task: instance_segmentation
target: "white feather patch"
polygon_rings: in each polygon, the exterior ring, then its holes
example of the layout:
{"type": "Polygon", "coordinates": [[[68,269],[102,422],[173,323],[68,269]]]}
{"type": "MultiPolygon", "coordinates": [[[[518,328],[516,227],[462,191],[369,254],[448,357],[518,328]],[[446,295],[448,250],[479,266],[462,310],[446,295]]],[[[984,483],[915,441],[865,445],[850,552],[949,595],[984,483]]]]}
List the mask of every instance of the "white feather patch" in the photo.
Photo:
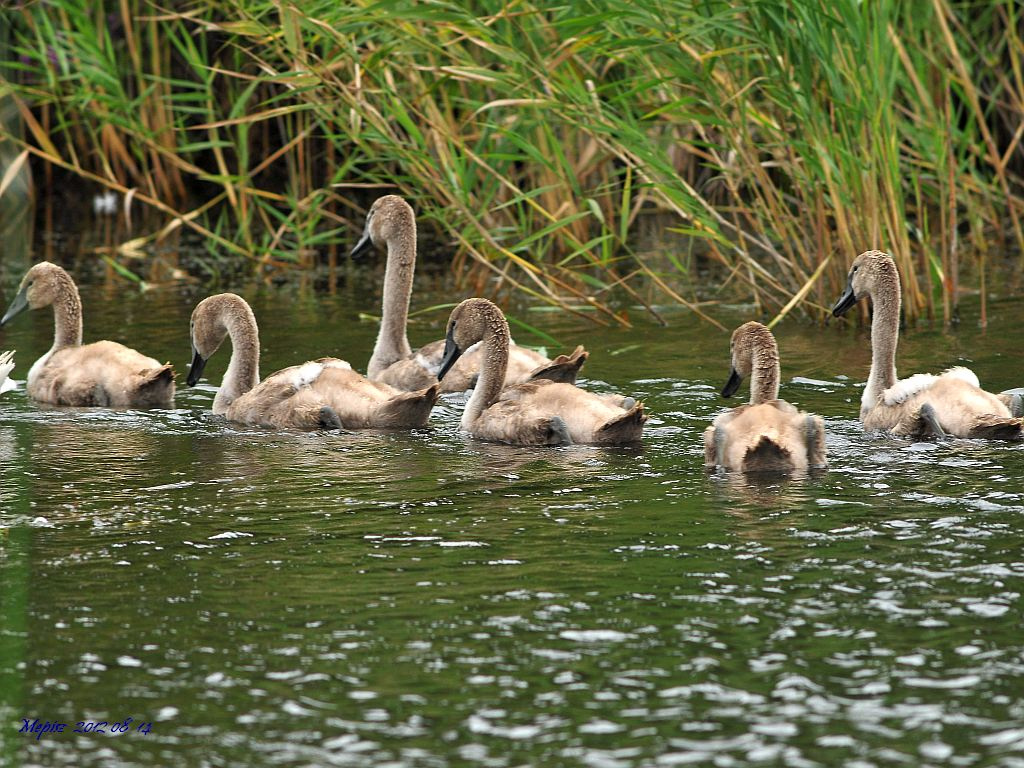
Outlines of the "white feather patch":
{"type": "Polygon", "coordinates": [[[52,349],[38,359],[31,367],[28,373],[27,381],[30,386],[35,380],[52,356],[54,351],[52,349]]]}
{"type": "Polygon", "coordinates": [[[939,378],[931,374],[916,374],[896,383],[882,393],[882,400],[885,405],[890,406],[898,405],[934,385],[939,378]]]}
{"type": "Polygon", "coordinates": [[[310,361],[299,366],[292,374],[291,384],[297,389],[311,385],[322,373],[324,366],[318,362],[310,361]]]}
{"type": "Polygon", "coordinates": [[[869,410],[877,405],[877,398],[873,392],[869,382],[862,393],[861,404],[861,413],[862,417],[869,410]]]}
{"type": "Polygon", "coordinates": [[[338,359],[331,359],[321,364],[325,368],[332,368],[344,370],[352,370],[351,365],[346,361],[338,359]]]}
{"type": "Polygon", "coordinates": [[[415,356],[414,361],[421,367],[435,377],[440,369],[440,360],[433,361],[418,352],[415,356]]]}
{"type": "Polygon", "coordinates": [[[961,366],[956,366],[944,371],[940,376],[960,380],[972,385],[980,388],[980,383],[976,374],[968,368],[961,366]]]}
{"type": "Polygon", "coordinates": [[[6,351],[0,355],[0,393],[10,391],[17,388],[15,381],[8,377],[15,367],[15,363],[13,359],[14,351],[6,351]]]}
{"type": "Polygon", "coordinates": [[[0,380],[6,378],[16,366],[13,360],[14,351],[7,351],[0,354],[0,380]]]}

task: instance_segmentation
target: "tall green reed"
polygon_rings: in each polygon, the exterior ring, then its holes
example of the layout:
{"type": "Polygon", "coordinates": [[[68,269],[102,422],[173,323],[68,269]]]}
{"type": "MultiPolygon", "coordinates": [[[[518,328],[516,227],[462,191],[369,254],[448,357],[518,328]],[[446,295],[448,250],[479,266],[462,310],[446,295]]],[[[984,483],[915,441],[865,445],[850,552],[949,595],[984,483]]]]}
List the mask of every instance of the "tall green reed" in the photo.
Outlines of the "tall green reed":
{"type": "Polygon", "coordinates": [[[29,129],[24,146],[40,161],[120,191],[156,211],[164,221],[130,243],[136,249],[182,226],[194,229],[224,258],[247,257],[259,262],[309,263],[361,228],[361,205],[378,191],[404,193],[452,251],[454,270],[468,290],[492,293],[506,286],[605,323],[629,323],[624,306],[639,305],[657,317],[659,303],[685,304],[700,314],[718,297],[747,296],[777,320],[795,308],[820,314],[840,289],[850,257],[875,246],[894,253],[904,278],[907,314],[954,315],[961,272],[984,270],[991,240],[1004,252],[1022,247],[1020,118],[1024,107],[1020,9],[1010,0],[992,3],[981,13],[967,3],[751,0],[748,4],[655,0],[640,7],[585,0],[554,6],[521,0],[457,3],[204,0],[167,8],[142,0],[103,4],[73,1],[3,12],[14,28],[17,73],[0,87],[20,104],[29,129]],[[643,244],[636,236],[638,218],[656,211],[691,244],[686,255],[643,244]]]}

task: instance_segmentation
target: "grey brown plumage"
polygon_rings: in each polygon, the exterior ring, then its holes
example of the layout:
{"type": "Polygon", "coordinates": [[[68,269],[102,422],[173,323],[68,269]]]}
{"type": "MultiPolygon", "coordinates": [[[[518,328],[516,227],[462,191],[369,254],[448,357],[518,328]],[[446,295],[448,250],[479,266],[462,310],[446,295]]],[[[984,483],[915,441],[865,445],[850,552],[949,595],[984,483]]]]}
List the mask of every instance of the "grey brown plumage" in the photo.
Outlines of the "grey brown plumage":
{"type": "Polygon", "coordinates": [[[821,417],[802,412],[786,401],[778,399],[780,368],[777,344],[770,330],[760,323],[749,322],[734,330],[731,342],[731,374],[722,394],[727,397],[734,393],[743,379],[750,378],[750,402],[719,415],[705,431],[705,466],[746,472],[799,470],[826,466],[824,424],[821,417]]]}
{"type": "Polygon", "coordinates": [[[960,437],[995,439],[1020,439],[1024,422],[1010,411],[1013,401],[982,390],[976,375],[967,368],[954,367],[938,375],[917,374],[901,380],[896,376],[895,355],[898,342],[901,290],[898,271],[891,257],[882,251],[868,251],[859,255],[851,265],[846,289],[833,308],[833,315],[841,316],[863,298],[870,297],[874,306],[871,330],[872,362],[868,380],[861,399],[860,418],[866,430],[888,431],[896,435],[919,437],[942,434],[960,437]]]}
{"type": "Polygon", "coordinates": [[[346,361],[334,358],[322,358],[280,370],[260,382],[258,326],[249,305],[238,295],[226,293],[206,298],[195,309],[192,316],[193,368],[189,376],[189,384],[195,383],[209,358],[226,338],[231,338],[232,355],[221,387],[213,402],[213,412],[234,421],[261,426],[309,430],[322,429],[412,428],[425,426],[440,392],[436,383],[417,392],[402,392],[380,383],[370,381],[353,370],[346,361]]]}
{"type": "Polygon", "coordinates": [[[173,368],[117,342],[103,340],[82,346],[82,309],[78,289],[71,277],[63,268],[49,262],[40,262],[28,270],[21,283],[18,293],[0,322],[4,324],[24,309],[36,309],[52,305],[55,319],[54,343],[50,350],[32,365],[28,373],[26,391],[34,400],[55,405],[152,408],[172,408],[175,388],[173,368]]]}
{"type": "Polygon", "coordinates": [[[1008,408],[1012,416],[1017,417],[1024,417],[1024,392],[1013,390],[1001,392],[997,395],[998,399],[1008,408]]]}
{"type": "MultiPolygon", "coordinates": [[[[444,341],[431,342],[413,353],[407,338],[407,321],[416,260],[416,229],[414,211],[402,197],[388,195],[375,200],[368,213],[363,235],[352,251],[355,256],[374,246],[387,249],[387,263],[384,280],[381,325],[367,369],[368,378],[405,390],[417,390],[434,383],[443,355],[444,341]]],[[[534,351],[511,344],[505,385],[538,379],[575,383],[578,372],[587,359],[587,352],[580,345],[571,355],[561,355],[552,360],[534,351]]],[[[477,350],[468,350],[441,382],[442,392],[464,391],[475,386],[483,361],[477,350]]]]}
{"type": "Polygon", "coordinates": [[[640,440],[646,417],[642,403],[615,395],[595,395],[568,383],[539,379],[504,387],[509,345],[508,325],[500,309],[484,298],[466,299],[454,309],[448,322],[444,357],[439,374],[442,382],[464,351],[478,343],[482,361],[479,379],[465,409],[461,422],[464,429],[473,435],[484,439],[521,445],[606,444],[632,443],[640,440]]]}

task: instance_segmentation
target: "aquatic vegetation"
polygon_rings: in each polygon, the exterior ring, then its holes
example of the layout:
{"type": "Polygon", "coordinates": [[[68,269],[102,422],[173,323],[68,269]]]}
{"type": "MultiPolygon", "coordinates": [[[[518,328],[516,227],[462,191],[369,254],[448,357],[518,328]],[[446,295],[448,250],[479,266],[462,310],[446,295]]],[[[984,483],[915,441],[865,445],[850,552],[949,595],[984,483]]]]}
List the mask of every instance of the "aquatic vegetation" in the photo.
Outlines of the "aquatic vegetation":
{"type": "Polygon", "coordinates": [[[574,0],[555,6],[506,0],[453,3],[378,2],[281,4],[264,0],[207,0],[168,8],[142,0],[100,4],[26,3],[1,10],[12,53],[0,86],[19,105],[26,136],[4,133],[44,171],[44,193],[65,173],[114,191],[157,215],[124,249],[137,251],[185,226],[200,234],[219,258],[308,263],[358,236],[366,203],[380,191],[404,194],[452,250],[464,287],[476,293],[508,287],[604,323],[629,323],[621,304],[683,303],[702,313],[701,302],[738,294],[778,317],[798,306],[823,316],[830,297],[842,288],[848,256],[876,246],[896,254],[904,280],[905,313],[953,316],[961,273],[983,282],[991,254],[1020,250],[1023,152],[1018,129],[1024,98],[1020,7],[1011,0],[982,5],[942,0],[919,4],[894,2],[649,2],[640,7],[574,0]],[[639,224],[652,210],[664,213],[674,241],[655,250],[638,237],[639,224]]]}

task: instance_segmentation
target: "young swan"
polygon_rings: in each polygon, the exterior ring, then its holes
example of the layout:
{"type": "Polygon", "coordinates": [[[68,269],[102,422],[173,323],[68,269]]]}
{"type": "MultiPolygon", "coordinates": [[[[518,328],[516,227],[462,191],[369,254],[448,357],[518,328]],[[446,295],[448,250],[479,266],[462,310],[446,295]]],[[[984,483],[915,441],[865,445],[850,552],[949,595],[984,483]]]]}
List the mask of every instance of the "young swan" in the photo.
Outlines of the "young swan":
{"type": "Polygon", "coordinates": [[[730,397],[737,391],[743,378],[750,377],[750,403],[720,414],[704,432],[705,466],[742,471],[785,471],[824,467],[826,463],[824,422],[821,417],[799,411],[792,405],[778,398],[780,371],[778,350],[775,338],[767,327],[757,322],[748,322],[734,330],[731,341],[731,374],[721,393],[723,397],[730,397]]]}
{"type": "Polygon", "coordinates": [[[386,385],[370,381],[352,370],[347,361],[325,358],[280,370],[260,382],[258,328],[253,312],[245,300],[235,294],[224,293],[203,299],[193,311],[191,323],[193,358],[187,381],[191,387],[198,381],[207,362],[227,336],[231,339],[232,353],[226,374],[213,403],[212,412],[233,421],[262,426],[310,430],[317,429],[413,428],[425,426],[432,408],[438,398],[438,384],[414,393],[399,392],[386,385]]]}
{"type": "MultiPolygon", "coordinates": [[[[387,262],[384,282],[381,326],[367,370],[367,377],[407,391],[426,387],[436,381],[444,348],[444,340],[435,341],[412,353],[407,336],[407,320],[416,259],[416,230],[413,210],[402,197],[389,195],[377,199],[370,208],[362,237],[350,253],[357,257],[375,246],[387,248],[387,262]]],[[[531,350],[512,345],[510,349],[505,385],[536,379],[575,383],[577,374],[589,354],[579,345],[570,356],[563,355],[551,360],[531,350]]],[[[442,382],[442,392],[464,391],[475,385],[483,356],[479,349],[468,350],[442,382]]]]}
{"type": "Polygon", "coordinates": [[[0,321],[0,327],[27,308],[34,309],[54,305],[55,336],[52,348],[31,366],[27,379],[27,394],[39,402],[65,406],[89,406],[155,408],[172,408],[175,388],[173,368],[169,363],[165,365],[117,342],[103,340],[82,346],[82,309],[78,289],[69,274],[62,268],[49,262],[41,262],[28,269],[17,294],[0,321]]]}
{"type": "Polygon", "coordinates": [[[858,256],[851,266],[846,289],[833,308],[832,315],[841,316],[867,295],[873,301],[873,318],[871,331],[872,361],[869,378],[862,397],[860,416],[865,430],[881,430],[904,436],[949,435],[972,438],[1017,439],[1022,437],[1022,420],[1013,417],[1006,403],[995,395],[980,389],[976,375],[965,367],[954,367],[939,375],[917,374],[902,380],[897,379],[895,356],[898,339],[901,296],[899,277],[895,264],[889,255],[880,251],[868,251],[858,256]]]}
{"type": "Polygon", "coordinates": [[[474,436],[488,440],[523,445],[566,445],[574,443],[609,444],[639,442],[646,417],[642,405],[632,398],[612,395],[600,396],[582,390],[571,384],[540,379],[504,387],[510,340],[508,324],[500,309],[488,300],[471,297],[453,309],[448,323],[443,358],[438,375],[442,381],[465,351],[481,342],[482,367],[476,387],[466,406],[461,422],[463,428],[474,436]]]}

